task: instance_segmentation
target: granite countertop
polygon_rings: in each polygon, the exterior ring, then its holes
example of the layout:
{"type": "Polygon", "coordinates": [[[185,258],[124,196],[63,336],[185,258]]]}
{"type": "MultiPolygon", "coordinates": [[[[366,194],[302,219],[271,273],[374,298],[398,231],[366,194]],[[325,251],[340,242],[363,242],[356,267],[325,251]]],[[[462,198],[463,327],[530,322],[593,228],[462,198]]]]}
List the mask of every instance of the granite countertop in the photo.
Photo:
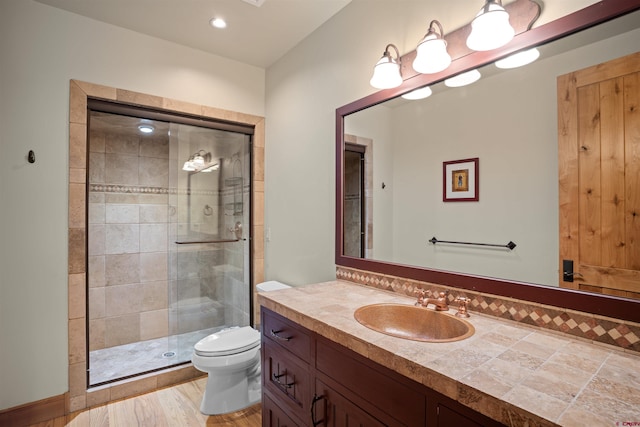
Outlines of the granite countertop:
{"type": "MultiPolygon", "coordinates": [[[[465,340],[448,343],[425,343],[393,337],[368,329],[354,319],[355,310],[364,305],[379,303],[413,304],[416,299],[344,281],[331,281],[259,294],[259,301],[261,305],[305,327],[366,357],[507,425],[520,426],[613,426],[640,425],[640,356],[612,348],[508,321],[471,312],[471,317],[467,319],[476,329],[475,335],[465,340]]],[[[455,313],[453,306],[448,315],[455,313]]]]}

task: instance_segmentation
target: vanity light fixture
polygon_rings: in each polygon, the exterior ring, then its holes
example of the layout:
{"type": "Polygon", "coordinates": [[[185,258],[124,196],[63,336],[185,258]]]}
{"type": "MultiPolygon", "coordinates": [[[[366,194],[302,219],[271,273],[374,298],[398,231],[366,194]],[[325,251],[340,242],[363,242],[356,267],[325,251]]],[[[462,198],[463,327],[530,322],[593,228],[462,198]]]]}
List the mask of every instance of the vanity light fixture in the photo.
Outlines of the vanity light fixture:
{"type": "Polygon", "coordinates": [[[376,64],[374,67],[374,72],[370,82],[371,86],[378,89],[388,89],[397,87],[401,85],[403,81],[400,69],[400,57],[399,52],[396,46],[392,44],[386,45],[386,47],[382,57],[376,64]],[[395,58],[391,56],[389,49],[392,47],[396,54],[395,58]]]}
{"type": "Polygon", "coordinates": [[[207,166],[211,161],[211,153],[200,150],[191,156],[184,164],[182,170],[187,171],[201,171],[205,166],[209,168],[214,166],[207,166]]]}
{"type": "Polygon", "coordinates": [[[505,45],[514,37],[515,31],[509,22],[509,14],[502,6],[501,0],[487,0],[484,6],[479,12],[471,23],[472,30],[466,41],[467,46],[471,49],[477,51],[486,51],[495,49],[505,45]]]}
{"type": "Polygon", "coordinates": [[[460,87],[468,85],[475,82],[480,79],[481,75],[477,69],[474,69],[467,72],[452,77],[445,80],[444,83],[447,87],[460,87]]]}
{"type": "Polygon", "coordinates": [[[149,134],[153,133],[155,129],[153,125],[146,124],[142,124],[138,126],[139,131],[143,133],[144,134],[149,134]]]}
{"type": "Polygon", "coordinates": [[[407,93],[402,95],[402,98],[409,100],[416,100],[423,99],[429,97],[432,93],[431,87],[427,86],[425,87],[419,88],[407,93]]]}
{"type": "Polygon", "coordinates": [[[496,66],[501,69],[510,69],[515,68],[529,64],[535,61],[540,56],[540,52],[535,48],[530,49],[516,53],[495,62],[496,66]]]}
{"type": "Polygon", "coordinates": [[[416,49],[416,57],[413,62],[413,69],[417,72],[425,74],[430,74],[437,73],[444,70],[450,65],[452,61],[451,57],[447,51],[447,43],[443,37],[443,28],[439,21],[432,19],[427,33],[419,43],[416,49]]]}

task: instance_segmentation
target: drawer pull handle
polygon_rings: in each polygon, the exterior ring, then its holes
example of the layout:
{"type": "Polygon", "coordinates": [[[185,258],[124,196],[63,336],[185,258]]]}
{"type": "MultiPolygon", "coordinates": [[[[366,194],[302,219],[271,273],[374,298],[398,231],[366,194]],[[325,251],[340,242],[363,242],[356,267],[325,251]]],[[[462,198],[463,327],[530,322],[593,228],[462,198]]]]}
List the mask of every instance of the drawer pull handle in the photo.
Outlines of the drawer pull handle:
{"type": "Polygon", "coordinates": [[[284,383],[280,381],[281,376],[285,376],[285,381],[286,379],[286,371],[285,373],[277,375],[274,372],[273,376],[273,380],[280,386],[287,389],[292,388],[295,383],[295,381],[294,381],[290,383],[284,383]]]}
{"type": "Polygon", "coordinates": [[[292,337],[285,337],[278,335],[281,331],[282,332],[281,330],[275,331],[272,328],[270,331],[271,336],[279,340],[284,341],[290,341],[292,337]]]}
{"type": "Polygon", "coordinates": [[[314,394],[311,405],[311,418],[312,424],[314,427],[320,424],[324,421],[324,419],[318,420],[316,420],[315,404],[320,400],[325,399],[325,395],[318,396],[314,394]]]}

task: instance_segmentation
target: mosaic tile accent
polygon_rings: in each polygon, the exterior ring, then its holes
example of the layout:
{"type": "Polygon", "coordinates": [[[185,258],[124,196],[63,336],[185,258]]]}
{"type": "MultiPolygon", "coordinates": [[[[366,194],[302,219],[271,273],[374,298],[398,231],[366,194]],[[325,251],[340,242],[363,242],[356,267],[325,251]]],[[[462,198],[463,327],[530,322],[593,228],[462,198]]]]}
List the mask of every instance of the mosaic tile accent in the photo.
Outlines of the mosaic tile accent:
{"type": "Polygon", "coordinates": [[[113,184],[115,185],[103,184],[89,184],[90,192],[120,193],[124,193],[167,194],[177,194],[177,190],[173,189],[158,187],[148,187],[125,185],[121,185],[113,184]]]}
{"type": "Polygon", "coordinates": [[[640,324],[618,320],[576,311],[498,296],[453,288],[435,284],[406,279],[337,266],[335,278],[402,294],[413,297],[415,289],[427,289],[437,291],[450,291],[448,298],[453,307],[456,296],[465,296],[471,299],[467,309],[484,314],[566,334],[575,337],[609,345],[640,353],[640,324]]]}
{"type": "MultiPolygon", "coordinates": [[[[214,191],[212,190],[194,190],[145,186],[123,185],[113,184],[115,185],[101,184],[89,184],[89,192],[110,193],[148,194],[169,194],[174,195],[176,194],[185,195],[189,194],[194,195],[201,195],[216,196],[220,194],[224,196],[234,195],[235,194],[233,189],[226,189],[214,191]]],[[[243,188],[243,194],[250,192],[250,186],[246,184],[243,188]]]]}

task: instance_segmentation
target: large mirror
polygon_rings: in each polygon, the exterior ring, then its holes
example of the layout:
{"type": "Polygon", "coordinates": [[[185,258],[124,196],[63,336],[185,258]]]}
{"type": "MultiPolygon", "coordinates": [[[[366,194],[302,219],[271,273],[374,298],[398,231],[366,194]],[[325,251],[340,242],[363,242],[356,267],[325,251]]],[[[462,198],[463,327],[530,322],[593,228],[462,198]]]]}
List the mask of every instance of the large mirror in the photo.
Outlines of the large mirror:
{"type": "Polygon", "coordinates": [[[560,289],[574,286],[564,283],[559,261],[558,151],[557,76],[637,52],[640,35],[640,2],[634,1],[621,8],[612,1],[604,1],[562,19],[529,31],[507,50],[463,57],[450,67],[454,74],[477,66],[483,78],[469,86],[453,88],[444,85],[446,75],[414,77],[397,89],[382,91],[337,110],[336,264],[521,298],[638,321],[640,306],[633,298],[640,296],[631,292],[610,292],[620,297],[560,289]],[[505,70],[496,67],[493,62],[511,51],[538,46],[541,58],[525,67],[505,70]],[[478,176],[478,189],[471,201],[460,201],[451,196],[451,176],[457,169],[466,171],[464,188],[478,176]],[[425,85],[432,89],[432,96],[422,100],[407,100],[398,96],[425,85]]]}

